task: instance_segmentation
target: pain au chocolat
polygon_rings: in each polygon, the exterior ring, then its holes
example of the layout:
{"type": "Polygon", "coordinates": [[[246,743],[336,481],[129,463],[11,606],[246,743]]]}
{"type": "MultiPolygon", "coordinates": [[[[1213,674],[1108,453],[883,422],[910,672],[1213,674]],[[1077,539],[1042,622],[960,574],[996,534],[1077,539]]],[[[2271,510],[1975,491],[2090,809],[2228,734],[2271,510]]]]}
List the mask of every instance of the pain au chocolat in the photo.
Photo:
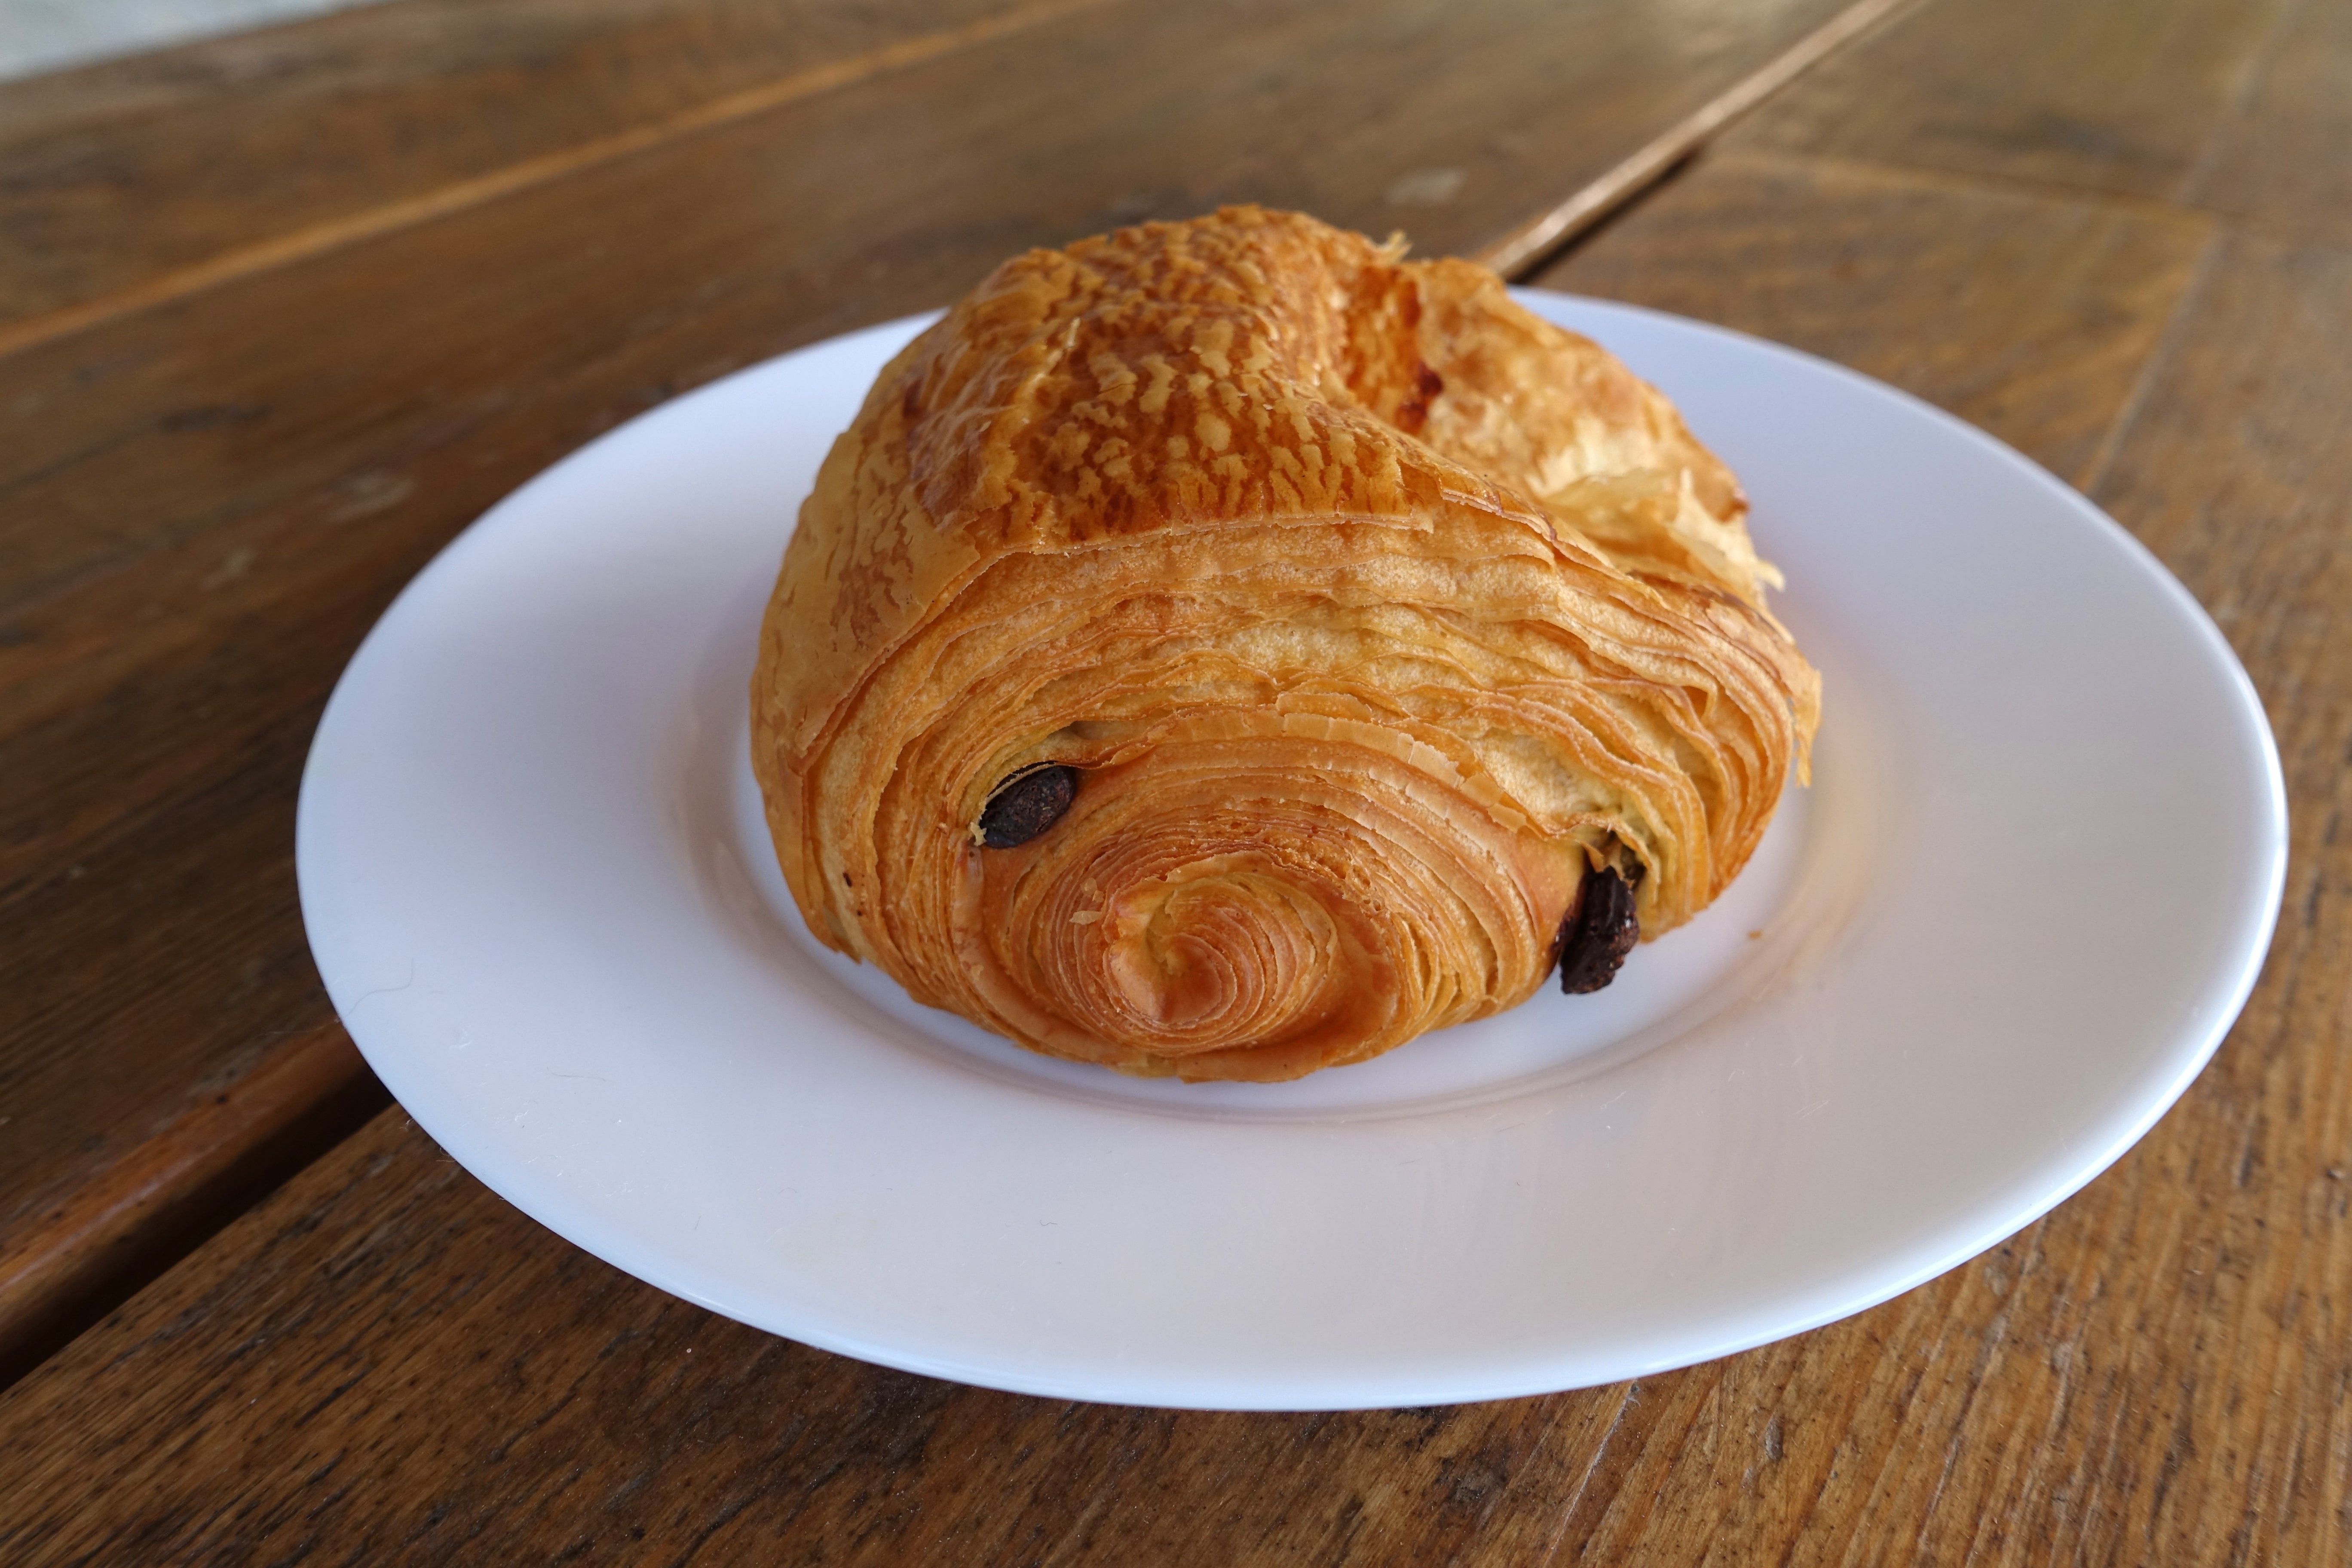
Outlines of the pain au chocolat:
{"type": "Polygon", "coordinates": [[[1598,346],[1519,308],[1491,272],[1458,260],[1423,261],[1300,216],[1243,207],[1192,222],[1148,225],[1010,260],[887,364],[820,470],[767,609],[752,692],[753,760],[786,880],[817,938],[890,973],[914,995],[1041,1052],[1146,1075],[1274,1080],[1360,1059],[1526,1000],[1556,967],[1571,991],[1605,984],[1630,944],[1686,921],[1722,891],[1756,847],[1815,725],[1819,680],[1763,602],[1780,577],[1751,548],[1739,488],[1664,399],[1598,346]]]}

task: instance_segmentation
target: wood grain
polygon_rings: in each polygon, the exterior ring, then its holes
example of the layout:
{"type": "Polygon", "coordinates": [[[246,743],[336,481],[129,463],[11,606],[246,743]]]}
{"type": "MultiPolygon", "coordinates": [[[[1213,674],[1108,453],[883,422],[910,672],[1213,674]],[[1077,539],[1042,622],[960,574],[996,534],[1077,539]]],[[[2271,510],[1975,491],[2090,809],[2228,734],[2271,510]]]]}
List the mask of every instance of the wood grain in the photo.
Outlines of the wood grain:
{"type": "Polygon", "coordinates": [[[2268,703],[2288,771],[2294,838],[2287,903],[2270,964],[2221,1056],[2147,1141],[2053,1215],[1964,1268],[1861,1317],[1761,1351],[1624,1386],[1478,1406],[1334,1415],[1189,1415],[1042,1403],[862,1367],[732,1325],[621,1278],[513,1215],[389,1114],[0,1399],[0,1495],[28,1500],[0,1525],[0,1549],[31,1563],[139,1555],[206,1560],[955,1563],[2340,1563],[2352,1547],[2352,837],[2341,833],[2352,744],[2352,632],[2344,626],[2352,489],[2341,409],[2352,404],[2352,253],[2235,232],[2198,213],[1968,184],[1950,174],[1752,155],[1704,160],[1553,275],[1834,350],[1979,418],[2084,482],[2212,607],[2268,703]]]}
{"type": "MultiPolygon", "coordinates": [[[[1708,0],[1685,13],[1586,0],[1486,0],[1444,6],[1429,0],[1288,0],[1156,11],[1091,0],[1028,0],[1025,5],[814,64],[670,112],[605,132],[412,191],[394,179],[373,204],[333,195],[308,225],[276,224],[236,244],[180,243],[151,263],[136,262],[156,200],[130,206],[122,232],[79,246],[62,233],[30,271],[117,277],[114,287],[0,327],[2,353],[552,180],[628,158],[843,88],[866,85],[916,136],[1002,199],[1004,168],[979,163],[942,117],[1036,110],[1088,122],[1089,137],[1055,139],[1053,120],[1039,126],[1060,157],[1093,164],[1065,170],[1083,194],[1099,173],[1116,176],[1095,198],[1139,216],[1172,199],[1186,212],[1202,205],[1177,193],[1202,181],[1235,180],[1291,192],[1285,199],[1344,222],[1394,222],[1394,208],[1456,208],[1479,238],[1550,206],[1849,10],[1876,16],[1886,0],[1708,0]],[[908,68],[994,42],[991,70],[942,84],[909,79],[908,68]],[[1529,191],[1508,182],[1537,168],[1559,182],[1564,164],[1591,163],[1583,176],[1529,191]],[[1388,163],[1400,152],[1431,161],[1388,163]]],[[[781,149],[848,174],[869,180],[876,161],[857,144],[801,142],[781,149]]],[[[26,223],[36,237],[59,226],[26,223]]]]}
{"type": "MultiPolygon", "coordinates": [[[[1979,419],[2086,486],[2198,593],[2246,662],[2277,729],[2293,807],[2289,889],[2273,956],[2237,1029],[2179,1106],[2106,1175],[2001,1248],[1872,1312],[1780,1345],[1633,1384],[1497,1405],[1327,1416],[1184,1415],[1030,1401],[863,1367],[732,1325],[625,1279],[520,1218],[389,1113],[0,1397],[0,1552],[10,1561],[1273,1563],[2315,1563],[2352,1559],[2352,838],[2340,831],[2350,780],[2352,455],[2341,410],[2352,405],[2352,254],[2322,226],[2240,223],[2191,177],[2230,146],[2296,146],[2309,101],[2273,89],[2283,37],[2317,48],[2307,17],[2239,49],[2244,95],[2209,94],[2210,51],[2172,49],[2182,127],[2151,125],[2149,85],[2058,84],[2157,157],[2112,159],[2063,124],[1979,168],[1937,149],[1999,142],[1959,127],[1904,167],[1895,142],[1801,156],[1776,143],[1701,161],[1551,275],[1829,350],[1979,419]],[[2172,210],[2116,185],[2118,166],[2207,205],[2172,210]]],[[[287,382],[299,439],[232,412],[275,371],[226,352],[225,328],[51,362],[50,389],[105,377],[136,407],[231,410],[189,422],[178,469],[205,501],[142,513],[119,550],[23,611],[124,701],[128,754],[168,755],[175,690],[221,703],[237,669],[288,631],[294,669],[454,517],[434,510],[611,413],[635,375],[723,342],[698,300],[611,344],[548,312],[570,371],[544,394],[486,370],[522,340],[443,335],[462,363],[446,369],[386,330],[360,347],[393,359],[373,394],[342,393],[322,353],[287,382]],[[110,669],[109,616],[149,602],[156,641],[110,669]],[[331,454],[278,489],[249,476],[308,442],[331,454]],[[107,613],[75,620],[79,592],[119,594],[107,613]],[[323,537],[373,563],[344,580],[323,537]],[[213,364],[237,370],[215,404],[198,398],[213,364]]],[[[261,690],[210,756],[224,833],[239,819],[229,797],[274,773],[226,760],[302,722],[261,690]]],[[[180,830],[164,762],[150,804],[73,828],[92,847],[180,830]]],[[[1930,97],[1938,57],[1908,45],[1880,58],[1877,93],[1930,97]]],[[[44,661],[33,721],[68,723],[73,678],[44,661]]],[[[436,251],[389,243],[359,282],[389,289],[436,251]]],[[[1790,91],[1813,90],[1898,129],[1903,116],[1818,75],[1790,91]]],[[[36,847],[41,899],[76,885],[36,847]]],[[[1981,94],[1951,110],[2031,125],[1981,94]]],[[[2013,74],[2029,97],[2058,79],[2035,65],[2013,74]]],[[[280,351],[325,319],[293,315],[280,351]]]]}
{"type": "Polygon", "coordinates": [[[1503,235],[1464,254],[1508,278],[1515,279],[1675,171],[1676,165],[1800,77],[1914,2],[1910,0],[1865,0],[1835,16],[1619,160],[1612,169],[1590,181],[1552,207],[1524,219],[1503,235]]]}
{"type": "Polygon", "coordinates": [[[337,1145],[389,1100],[340,1026],[326,1026],[304,1033],[104,1167],[98,1179],[76,1186],[13,1231],[0,1255],[0,1384],[17,1377],[95,1320],[97,1304],[129,1278],[151,1278],[184,1250],[178,1238],[215,1229],[267,1194],[283,1175],[337,1145]]]}
{"type": "MultiPolygon", "coordinates": [[[[1297,1],[1243,8],[1080,9],[835,81],[826,90],[690,102],[624,154],[591,142],[475,176],[457,201],[427,192],[389,220],[0,356],[0,1246],[81,1188],[101,1193],[145,1140],[331,1019],[310,966],[290,877],[291,814],[305,743],[335,676],[389,598],[464,524],[535,471],[625,417],[747,362],[872,320],[946,301],[1007,254],[1147,215],[1255,196],[1461,246],[1488,239],[1601,173],[1845,7],[1837,0],[1660,10],[1504,0],[1470,9],[1423,0],[1348,7],[1297,1]]],[[[537,45],[436,35],[455,115],[537,45]]],[[[611,6],[585,13],[588,43],[551,50],[550,81],[593,71],[610,26],[717,26],[708,7],[664,19],[611,6]]],[[[330,79],[376,68],[394,95],[428,91],[412,68],[317,47],[330,79]]],[[[281,141],[299,142],[307,65],[271,85],[281,141]]],[[[488,144],[463,138],[399,168],[469,169],[488,144]]],[[[139,133],[154,142],[221,95],[209,86],[139,133]]],[[[561,121],[563,136],[619,113],[611,104],[561,121]]],[[[673,109],[691,92],[628,99],[673,109]]]]}
{"type": "MultiPolygon", "coordinates": [[[[10,356],[0,367],[11,439],[0,444],[0,613],[310,483],[353,484],[386,468],[382,455],[337,447],[370,421],[357,402],[398,384],[415,418],[457,419],[492,384],[573,373],[582,356],[695,321],[727,345],[696,349],[579,417],[566,436],[772,348],[950,297],[1006,253],[1154,214],[1186,214],[1232,199],[1297,205],[1369,229],[1404,226],[1429,250],[1471,250],[1596,176],[1729,80],[1759,51],[1736,27],[1684,35],[1645,10],[1614,30],[1535,25],[1552,9],[1526,0],[1463,11],[1433,0],[1390,0],[1381,10],[1265,6],[1246,27],[1190,11],[1134,17],[1097,11],[771,112],[266,274],[226,281],[199,298],[10,356]],[[355,372],[387,337],[407,342],[404,381],[355,372]]],[[[1790,33],[1839,7],[1794,0],[1777,14],[1790,33]]]]}
{"type": "Polygon", "coordinates": [[[1748,153],[1706,153],[1664,196],[1633,212],[1596,243],[1538,276],[1539,286],[1628,300],[1753,331],[1852,366],[1935,401],[2015,445],[2060,475],[2079,481],[2097,457],[2214,238],[2214,225],[2201,215],[2147,205],[2102,204],[2011,185],[1987,186],[1916,171],[1748,153]]]}
{"type": "Polygon", "coordinates": [[[1740,129],[1738,142],[2156,199],[2178,199],[2199,171],[2218,130],[2239,105],[2292,0],[2083,0],[2055,6],[2038,0],[1979,0],[1932,5],[1840,55],[1797,93],[1777,101],[1740,129]]]}
{"type": "Polygon", "coordinates": [[[2342,608],[2352,602],[2352,569],[2341,544],[2352,524],[2352,454],[2344,439],[2352,370],[2337,346],[2352,324],[2352,253],[2231,235],[2094,494],[2139,535],[2206,605],[2255,679],[2285,763],[2292,829],[2289,884],[2269,968],[2228,1049],[2200,1085],[2209,1116],[2186,1163],[2200,1184],[2202,1226],[2189,1229],[2173,1295],[2150,1288],[2150,1331],[2133,1356],[2140,1376],[2170,1389],[2171,1416],[2193,1448],[2192,1494],[2158,1519],[2179,1538],[2189,1508],[2238,1513],[2228,1537],[2213,1527],[2200,1560],[2281,1561],[2338,1562],[2352,1554],[2352,1080],[2351,838],[2339,832],[2352,793],[2352,640],[2342,608]]]}
{"type": "Polygon", "coordinates": [[[835,0],[393,0],[308,21],[119,59],[0,88],[0,321],[40,313],[135,287],[152,279],[517,167],[598,148],[618,135],[673,129],[681,116],[753,111],[769,98],[888,68],[909,45],[939,50],[1067,11],[1033,0],[898,0],[855,5],[835,0]]]}
{"type": "Polygon", "coordinates": [[[2228,216],[2243,226],[2293,238],[2311,238],[2339,246],[2352,243],[2352,96],[2345,75],[2352,56],[2352,8],[2326,0],[2297,0],[2249,76],[2235,110],[2189,177],[2187,199],[2228,216]]]}

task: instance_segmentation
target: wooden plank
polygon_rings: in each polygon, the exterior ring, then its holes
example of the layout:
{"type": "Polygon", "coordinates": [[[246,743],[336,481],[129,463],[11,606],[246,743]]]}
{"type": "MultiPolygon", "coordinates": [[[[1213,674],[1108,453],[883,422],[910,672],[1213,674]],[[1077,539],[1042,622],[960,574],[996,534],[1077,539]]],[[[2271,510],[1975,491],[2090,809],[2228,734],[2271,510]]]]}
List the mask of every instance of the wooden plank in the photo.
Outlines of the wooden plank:
{"type": "Polygon", "coordinates": [[[2308,237],[2340,246],[2352,242],[2352,7],[2320,0],[2301,0],[2280,28],[2249,80],[2238,106],[2189,181],[2188,199],[2250,226],[2291,237],[2308,237]]]}
{"type": "Polygon", "coordinates": [[[1636,209],[1594,244],[1538,276],[1540,286],[1620,299],[1754,331],[1840,362],[1927,397],[2008,440],[2063,477],[2080,479],[2095,460],[2215,234],[2202,215],[2145,204],[2097,203],[2013,185],[1992,186],[1885,166],[1730,151],[1705,154],[1664,197],[1636,209]]]}
{"type": "MultiPolygon", "coordinates": [[[[157,302],[37,319],[0,363],[0,977],[13,1002],[0,1023],[0,1100],[17,1120],[0,1149],[0,1248],[19,1247],[37,1215],[100,1198],[147,1141],[331,1019],[309,968],[287,854],[301,748],[337,670],[398,586],[496,498],[583,440],[663,398],[782,348],[950,298],[1006,254],[1143,216],[1249,198],[1314,207],[1382,230],[1404,222],[1443,249],[1490,241],[1619,163],[1853,8],[1840,0],[1656,9],[1509,0],[1467,9],[1429,0],[1348,7],[1295,0],[1244,11],[1080,9],[808,91],[685,109],[649,135],[510,165],[248,260],[157,302]]],[[[281,105],[311,101],[299,80],[273,88],[281,105]]]]}
{"type": "Polygon", "coordinates": [[[310,710],[253,738],[247,765],[164,819],[145,824],[21,897],[0,960],[0,982],[10,1000],[5,1063],[9,1137],[0,1142],[0,1205],[8,1232],[58,1199],[56,1183],[70,1170],[53,1156],[59,1147],[82,1148],[94,1165],[110,1164],[182,1112],[196,1112],[265,1059],[332,1021],[301,938],[292,871],[294,784],[316,715],[310,710]],[[148,1109],[144,1116],[115,1121],[113,1110],[126,1100],[148,1109]]]}
{"type": "Polygon", "coordinates": [[[0,1256],[0,1384],[15,1379],[93,1322],[124,1279],[152,1278],[184,1251],[177,1238],[209,1234],[266,1195],[284,1175],[331,1149],[383,1108],[388,1098],[339,1026],[326,1025],[307,1031],[268,1054],[256,1069],[226,1080],[194,1108],[126,1151],[92,1180],[72,1187],[55,1202],[37,1205],[32,1220],[16,1227],[0,1256]]]}
{"type": "Polygon", "coordinates": [[[621,1279],[513,1215],[388,1116],[0,1400],[0,1494],[36,1499],[0,1545],[28,1563],[115,1555],[530,1558],[1112,1563],[2342,1562],[2352,1544],[2352,1340],[2343,1316],[2352,1295],[2352,836],[2336,831],[2352,789],[2352,628],[2345,625],[2352,462],[2340,436],[2352,371],[2336,347],[2352,326],[2352,254],[2210,231],[2202,216],[1780,159],[1707,161],[1560,270],[1581,287],[1663,277],[1683,307],[1782,337],[1850,331],[1837,344],[2080,476],[2213,607],[2273,710],[2294,808],[2289,892],[2278,944],[2239,1028],[2182,1103],[2131,1155],[2047,1219],[1961,1269],[1859,1318],[1777,1346],[1635,1384],[1499,1405],[1324,1416],[1180,1415],[1027,1401],[860,1367],[733,1326],[621,1279]],[[2010,355],[2012,335],[2035,342],[2039,367],[2010,355]]]}
{"type": "MultiPolygon", "coordinates": [[[[1083,221],[1079,232],[1160,211],[1198,209],[1204,186],[1230,199],[1281,199],[1344,221],[1394,225],[1400,210],[1443,209],[1432,237],[1447,249],[1464,248],[1443,220],[1458,217],[1475,244],[1576,190],[1793,47],[1807,60],[1820,50],[1807,39],[1852,11],[1866,19],[1888,10],[1888,0],[1779,0],[1768,8],[1718,0],[1676,10],[1584,0],[1484,0],[1469,7],[1436,0],[1274,0],[1244,11],[1132,9],[1107,0],[1027,0],[1026,6],[809,68],[651,120],[371,204],[339,205],[305,226],[276,226],[230,246],[189,240],[151,263],[106,260],[146,248],[116,234],[42,252],[36,272],[73,280],[87,273],[117,278],[111,290],[58,296],[47,313],[0,325],[0,352],[144,308],[738,123],[845,88],[870,87],[899,122],[998,201],[1029,202],[1017,169],[978,162],[940,110],[998,120],[1034,103],[1044,115],[1087,123],[1091,138],[1045,137],[1071,184],[1059,197],[1091,195],[1105,216],[1083,221]],[[946,95],[909,79],[910,68],[992,42],[996,69],[955,81],[946,95]]],[[[784,151],[828,168],[842,158],[884,187],[910,166],[883,163],[853,142],[798,142],[784,151]]],[[[142,206],[124,221],[140,236],[151,226],[142,206]]],[[[1001,148],[1016,161],[1036,157],[1040,148],[1001,148]]]]}
{"type": "Polygon", "coordinates": [[[1978,0],[1923,7],[1839,57],[1797,93],[1777,102],[1740,130],[1739,143],[2153,198],[2178,199],[2194,177],[2291,0],[2103,0],[2053,6],[2038,0],[1978,0]]]}
{"type": "MultiPolygon", "coordinates": [[[[2229,1048],[2207,1072],[2179,1160],[2189,1191],[2141,1222],[2179,1235],[2178,1273],[2147,1279],[2138,1302],[2147,1328],[2124,1350],[2130,1398],[2160,1385],[2176,1434],[2162,1448],[2148,1440],[2141,1462],[2189,1458],[2170,1488],[2142,1487],[2163,1538],[2184,1540],[2190,1518],[2213,1520],[2198,1560],[2263,1562],[2344,1562],[2352,1546],[2352,905],[2346,898],[2352,837],[2339,830],[2352,805],[2351,564],[2341,545],[2352,521],[2352,452],[2344,439],[2352,372],[2340,346],[2352,325],[2352,247],[2304,247],[2233,235],[2214,265],[2197,308],[2093,491],[2194,590],[2240,653],[2263,698],[2285,766],[2292,826],[2289,884],[2270,963],[2229,1048]]],[[[2054,1489],[2071,1482],[2053,1466],[2054,1489]]]]}
{"type": "MultiPolygon", "coordinates": [[[[1127,15],[1098,11],[758,116],[634,158],[599,164],[357,247],[14,356],[0,370],[13,427],[0,448],[0,580],[18,605],[156,540],[271,503],[305,482],[347,483],[371,468],[325,447],[366,417],[354,397],[383,395],[390,376],[352,373],[386,336],[413,344],[401,368],[429,355],[433,415],[458,417],[483,382],[570,369],[584,351],[673,327],[673,319],[751,290],[719,365],[951,294],[1011,251],[1156,214],[1187,214],[1225,200],[1267,200],[1381,231],[1406,224],[1426,249],[1473,250],[1551,202],[1529,193],[1580,189],[1732,80],[1772,41],[1709,32],[1705,49],[1686,49],[1658,13],[1600,7],[1583,21],[1627,18],[1612,28],[1539,24],[1557,8],[1520,0],[1461,14],[1438,0],[1389,0],[1380,14],[1302,4],[1253,12],[1250,26],[1189,11],[1154,13],[1146,29],[1127,15]],[[1450,68],[1431,70],[1428,47],[1442,36],[1450,68]],[[540,302],[516,321],[516,295],[540,302]]],[[[632,390],[712,373],[708,348],[632,390]]],[[[1781,28],[1841,14],[1839,5],[1814,0],[1779,13],[1781,28]]],[[[583,424],[635,411],[627,402],[584,410],[583,424]]]]}
{"type": "Polygon", "coordinates": [[[385,1095],[337,1027],[303,942],[292,876],[294,785],[316,715],[313,706],[246,739],[241,768],[25,893],[0,919],[0,994],[7,997],[0,1089],[0,1382],[47,1352],[381,1106],[385,1095]]]}
{"type": "Polygon", "coordinates": [[[940,52],[1065,13],[1070,5],[1030,0],[893,0],[860,5],[741,0],[394,0],[300,23],[201,42],[0,87],[0,321],[32,315],[129,289],[163,275],[532,162],[590,154],[614,139],[744,112],[902,64],[908,50],[940,52]]]}
{"type": "Polygon", "coordinates": [[[1551,208],[1526,218],[1499,237],[1464,254],[1514,279],[1671,173],[1679,163],[1811,69],[1911,4],[1913,0],[1865,0],[1835,16],[1744,78],[1726,87],[1687,116],[1672,124],[1551,208]]]}

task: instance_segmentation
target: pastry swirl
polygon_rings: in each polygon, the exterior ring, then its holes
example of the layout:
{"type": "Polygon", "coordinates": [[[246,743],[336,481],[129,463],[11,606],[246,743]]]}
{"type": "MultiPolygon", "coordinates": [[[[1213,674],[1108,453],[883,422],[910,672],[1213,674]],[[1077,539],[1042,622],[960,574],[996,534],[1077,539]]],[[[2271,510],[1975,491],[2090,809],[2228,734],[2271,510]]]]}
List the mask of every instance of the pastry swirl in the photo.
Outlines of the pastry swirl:
{"type": "Polygon", "coordinates": [[[890,973],[915,996],[1050,1055],[1188,1079],[1288,1079],[1518,1003],[1545,980],[1592,883],[1614,876],[1645,938],[1675,927],[1718,895],[1751,853],[1815,726],[1819,680],[1763,602],[1779,577],[1751,549],[1738,486],[1664,399],[1599,347],[1518,308],[1492,273],[1458,260],[1423,262],[1299,216],[1236,207],[1194,222],[1149,225],[1009,261],[885,367],[805,503],[765,618],[752,693],[753,759],[786,880],[818,938],[890,973]]]}

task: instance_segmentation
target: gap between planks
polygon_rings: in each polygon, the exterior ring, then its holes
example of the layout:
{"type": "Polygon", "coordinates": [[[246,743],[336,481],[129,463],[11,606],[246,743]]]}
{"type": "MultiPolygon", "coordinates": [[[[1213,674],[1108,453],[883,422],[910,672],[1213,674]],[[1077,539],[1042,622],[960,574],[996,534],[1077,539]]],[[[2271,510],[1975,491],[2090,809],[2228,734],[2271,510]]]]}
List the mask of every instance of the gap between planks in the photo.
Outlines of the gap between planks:
{"type": "Polygon", "coordinates": [[[1680,163],[1739,118],[1859,36],[1926,0],[1860,0],[1759,68],[1736,83],[1557,205],[1526,222],[1473,255],[1471,258],[1509,278],[1519,279],[1555,258],[1557,253],[1607,216],[1661,180],[1680,163]]]}
{"type": "MultiPolygon", "coordinates": [[[[898,71],[1058,19],[1120,4],[1124,0],[1046,0],[995,17],[912,38],[721,97],[649,123],[227,252],[78,304],[0,327],[0,357],[14,354],[234,282],[453,214],[873,78],[898,71]]],[[[1564,200],[1524,222],[1472,257],[1508,277],[1522,277],[1668,174],[1677,163],[1814,65],[1875,26],[1924,0],[1860,0],[1564,200]]]]}
{"type": "Polygon", "coordinates": [[[4,1387],[154,1278],[275,1187],[351,1133],[390,1101],[341,1026],[315,1026],[271,1052],[240,1081],[216,1090],[35,1214],[0,1249],[0,1387],[4,1387]]]}
{"type": "Polygon", "coordinates": [[[1120,4],[1124,0],[1046,0],[977,22],[920,36],[725,95],[647,124],[614,132],[424,193],[229,251],[106,295],[0,328],[0,358],[236,281],[467,209],[698,133],[750,119],[786,105],[953,54],[1066,16],[1120,4]]]}

